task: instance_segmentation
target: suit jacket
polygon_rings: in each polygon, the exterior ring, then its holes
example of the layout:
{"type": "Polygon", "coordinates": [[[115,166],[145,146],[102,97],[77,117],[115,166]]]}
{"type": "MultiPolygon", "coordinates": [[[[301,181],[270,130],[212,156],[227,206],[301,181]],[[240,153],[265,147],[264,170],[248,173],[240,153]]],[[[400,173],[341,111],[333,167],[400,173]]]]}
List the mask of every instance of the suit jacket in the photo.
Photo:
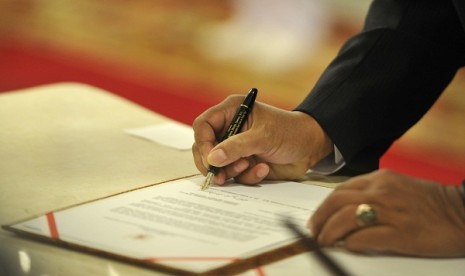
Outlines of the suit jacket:
{"type": "Polygon", "coordinates": [[[464,28],[465,30],[465,1],[461,0],[454,0],[452,1],[455,7],[457,13],[462,25],[464,28]]]}
{"type": "Polygon", "coordinates": [[[375,0],[371,5],[362,31],[347,41],[333,61],[324,72],[311,92],[296,109],[312,116],[317,120],[344,156],[349,174],[365,173],[378,168],[380,158],[395,140],[403,134],[422,117],[433,104],[451,81],[459,68],[465,65],[465,0],[375,0]]]}

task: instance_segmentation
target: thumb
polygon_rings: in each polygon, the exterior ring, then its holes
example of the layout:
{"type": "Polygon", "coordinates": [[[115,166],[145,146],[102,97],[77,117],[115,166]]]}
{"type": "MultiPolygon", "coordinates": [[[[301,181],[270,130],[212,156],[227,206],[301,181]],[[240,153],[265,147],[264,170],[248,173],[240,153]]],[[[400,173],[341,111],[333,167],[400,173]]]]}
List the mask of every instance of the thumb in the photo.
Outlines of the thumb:
{"type": "Polygon", "coordinates": [[[253,135],[251,131],[246,131],[230,137],[217,145],[211,150],[207,157],[207,162],[211,165],[218,167],[222,167],[230,164],[242,158],[261,153],[260,144],[264,143],[258,143],[257,135],[253,135]]]}

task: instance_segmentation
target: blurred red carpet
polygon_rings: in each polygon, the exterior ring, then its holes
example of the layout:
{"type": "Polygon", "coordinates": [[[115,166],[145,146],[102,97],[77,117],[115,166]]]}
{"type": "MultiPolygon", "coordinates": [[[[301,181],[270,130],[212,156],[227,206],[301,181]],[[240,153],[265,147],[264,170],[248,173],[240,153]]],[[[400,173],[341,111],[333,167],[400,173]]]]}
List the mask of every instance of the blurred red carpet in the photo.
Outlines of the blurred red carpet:
{"type": "MultiPolygon", "coordinates": [[[[221,99],[213,97],[203,97],[203,95],[209,95],[208,88],[212,93],[214,88],[199,87],[194,84],[153,77],[149,83],[138,82],[127,75],[144,74],[118,64],[111,64],[74,53],[58,53],[49,49],[2,43],[0,47],[0,92],[9,91],[44,84],[69,81],[85,83],[98,87],[116,94],[158,113],[190,125],[198,114],[221,99]],[[203,91],[199,97],[199,91],[203,91]]],[[[459,184],[465,176],[465,165],[450,159],[439,152],[428,151],[427,149],[407,149],[394,146],[381,160],[381,167],[390,168],[409,175],[425,178],[448,184],[459,184]]]]}
{"type": "Polygon", "coordinates": [[[0,49],[0,92],[8,91],[45,84],[60,82],[76,82],[85,83],[108,91],[118,95],[156,112],[190,125],[195,117],[208,107],[215,103],[219,100],[206,98],[196,99],[195,96],[200,89],[205,89],[195,85],[181,82],[175,82],[161,78],[152,78],[150,84],[131,81],[130,75],[136,75],[144,72],[138,72],[119,64],[111,64],[106,61],[91,60],[89,57],[83,56],[79,53],[59,53],[46,48],[31,47],[23,45],[9,45],[1,44],[0,49]]]}

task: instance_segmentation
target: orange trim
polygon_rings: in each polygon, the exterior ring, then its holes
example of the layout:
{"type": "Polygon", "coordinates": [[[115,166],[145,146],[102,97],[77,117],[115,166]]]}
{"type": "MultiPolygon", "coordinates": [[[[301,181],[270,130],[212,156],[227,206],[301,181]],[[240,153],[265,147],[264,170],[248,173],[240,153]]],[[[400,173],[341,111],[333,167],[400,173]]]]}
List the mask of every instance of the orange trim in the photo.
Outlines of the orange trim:
{"type": "Polygon", "coordinates": [[[262,267],[260,266],[258,267],[256,267],[255,270],[258,276],[264,276],[266,275],[262,267]]]}
{"type": "Polygon", "coordinates": [[[59,236],[57,227],[55,219],[53,212],[49,213],[47,213],[46,216],[50,232],[51,237],[54,239],[59,239],[59,236]]]}

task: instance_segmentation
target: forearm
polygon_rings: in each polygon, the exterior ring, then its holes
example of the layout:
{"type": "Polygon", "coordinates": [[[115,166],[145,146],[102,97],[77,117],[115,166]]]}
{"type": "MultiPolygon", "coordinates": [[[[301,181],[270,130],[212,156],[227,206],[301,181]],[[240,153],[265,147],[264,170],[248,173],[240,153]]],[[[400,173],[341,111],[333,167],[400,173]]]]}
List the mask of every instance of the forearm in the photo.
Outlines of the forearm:
{"type": "Polygon", "coordinates": [[[400,1],[375,1],[371,8],[363,31],[345,44],[336,58],[326,70],[310,94],[296,109],[310,115],[316,119],[343,155],[348,167],[361,173],[376,169],[380,157],[397,138],[420,119],[432,105],[451,80],[460,66],[465,63],[465,39],[463,30],[451,4],[438,1],[400,1]]]}

